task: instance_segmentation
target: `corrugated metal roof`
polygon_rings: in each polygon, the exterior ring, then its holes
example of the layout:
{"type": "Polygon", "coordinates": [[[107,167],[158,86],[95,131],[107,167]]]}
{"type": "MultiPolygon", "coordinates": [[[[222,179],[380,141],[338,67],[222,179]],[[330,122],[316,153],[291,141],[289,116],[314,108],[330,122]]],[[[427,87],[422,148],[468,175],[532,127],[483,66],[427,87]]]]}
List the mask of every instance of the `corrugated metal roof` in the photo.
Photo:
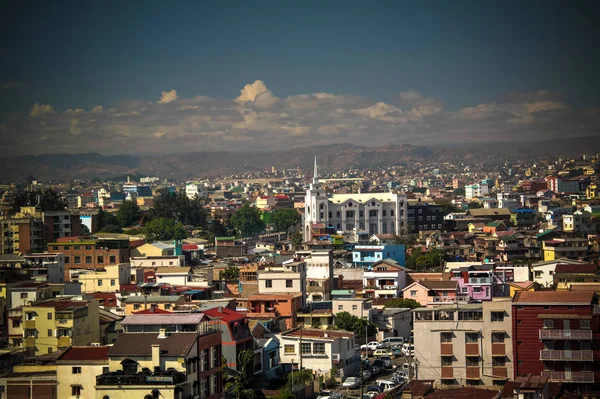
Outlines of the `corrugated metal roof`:
{"type": "Polygon", "coordinates": [[[170,324],[199,324],[205,317],[204,313],[172,313],[168,314],[133,314],[126,317],[121,323],[123,325],[159,325],[170,324]]]}
{"type": "Polygon", "coordinates": [[[133,296],[126,299],[125,302],[126,304],[135,303],[167,303],[176,302],[184,296],[145,296],[139,295],[137,296],[133,296]]]}
{"type": "Polygon", "coordinates": [[[192,333],[185,333],[181,332],[171,334],[164,338],[159,338],[157,333],[139,333],[123,334],[119,336],[117,340],[108,352],[108,356],[151,356],[152,344],[160,344],[161,356],[170,357],[180,357],[188,355],[193,345],[197,341],[198,334],[194,332],[192,333]]]}

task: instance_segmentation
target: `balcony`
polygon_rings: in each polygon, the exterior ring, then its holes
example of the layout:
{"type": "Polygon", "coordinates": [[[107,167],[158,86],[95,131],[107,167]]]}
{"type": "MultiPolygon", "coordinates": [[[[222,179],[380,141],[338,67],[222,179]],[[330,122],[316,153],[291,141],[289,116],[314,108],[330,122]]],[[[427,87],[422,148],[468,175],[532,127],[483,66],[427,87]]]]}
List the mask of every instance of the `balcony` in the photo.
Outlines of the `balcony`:
{"type": "Polygon", "coordinates": [[[328,292],[330,291],[323,286],[307,286],[306,289],[307,293],[322,293],[326,291],[328,292]]]}
{"type": "Polygon", "coordinates": [[[479,380],[480,378],[480,370],[479,366],[467,366],[466,369],[466,379],[475,380],[479,380]]]}
{"type": "Polygon", "coordinates": [[[441,352],[440,352],[442,356],[448,356],[453,355],[453,344],[451,343],[441,343],[441,352]]]}
{"type": "Polygon", "coordinates": [[[36,330],[35,329],[35,320],[25,320],[23,328],[26,329],[36,330]]]}
{"type": "Polygon", "coordinates": [[[176,385],[186,381],[186,375],[182,372],[178,372],[155,374],[145,373],[129,374],[125,374],[122,372],[114,372],[96,376],[96,385],[101,386],[133,385],[176,385]]]}
{"type": "Polygon", "coordinates": [[[540,340],[592,340],[592,330],[572,330],[550,329],[541,329],[539,332],[539,336],[540,340]]]}
{"type": "Polygon", "coordinates": [[[550,381],[557,382],[567,382],[590,383],[595,383],[594,372],[590,371],[571,372],[567,371],[543,371],[542,374],[544,376],[549,376],[550,381]]]}
{"type": "Polygon", "coordinates": [[[64,337],[59,337],[57,340],[57,346],[60,347],[66,347],[71,346],[71,342],[72,342],[71,338],[67,336],[62,336],[64,337]]]}
{"type": "Polygon", "coordinates": [[[505,343],[492,343],[492,356],[506,356],[505,343]]]}
{"type": "Polygon", "coordinates": [[[480,355],[479,346],[479,344],[477,343],[466,343],[465,346],[465,355],[468,356],[476,356],[480,355]]]}
{"type": "Polygon", "coordinates": [[[505,379],[508,377],[507,372],[507,368],[505,367],[494,367],[493,365],[492,370],[492,379],[505,379]]]}
{"type": "Polygon", "coordinates": [[[449,366],[442,366],[441,371],[441,378],[444,379],[454,379],[453,372],[453,367],[449,366]]]}
{"type": "Polygon", "coordinates": [[[593,361],[593,350],[540,350],[540,360],[545,361],[593,361]]]}
{"type": "Polygon", "coordinates": [[[427,301],[431,304],[443,304],[452,303],[450,304],[457,303],[468,303],[469,299],[470,298],[466,295],[460,295],[456,296],[429,296],[427,301]]]}

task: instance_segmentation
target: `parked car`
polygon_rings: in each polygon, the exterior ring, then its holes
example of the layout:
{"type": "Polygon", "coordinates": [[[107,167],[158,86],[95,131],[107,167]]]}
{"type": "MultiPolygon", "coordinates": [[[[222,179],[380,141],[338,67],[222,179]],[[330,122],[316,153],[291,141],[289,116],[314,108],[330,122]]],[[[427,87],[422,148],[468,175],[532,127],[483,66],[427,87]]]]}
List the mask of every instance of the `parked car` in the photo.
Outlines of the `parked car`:
{"type": "Polygon", "coordinates": [[[370,370],[366,369],[365,368],[362,372],[362,378],[363,380],[367,380],[371,378],[372,374],[370,370]]]}
{"type": "Polygon", "coordinates": [[[368,393],[363,394],[363,399],[372,399],[376,397],[380,393],[372,391],[370,392],[366,392],[368,393]]]}
{"type": "Polygon", "coordinates": [[[393,368],[393,362],[391,357],[387,355],[383,356],[382,356],[378,359],[384,362],[384,365],[386,369],[390,369],[393,368]]]}
{"type": "Polygon", "coordinates": [[[401,348],[397,347],[395,348],[393,348],[390,350],[394,357],[401,357],[403,356],[403,352],[402,352],[401,348]]]}
{"type": "Polygon", "coordinates": [[[373,376],[379,375],[382,371],[383,370],[381,366],[379,365],[372,364],[369,368],[373,376]]]}
{"type": "Polygon", "coordinates": [[[405,343],[405,339],[402,337],[388,337],[386,338],[385,338],[381,341],[380,342],[386,347],[400,346],[405,343]]]}
{"type": "Polygon", "coordinates": [[[405,343],[402,347],[402,351],[405,356],[414,356],[414,344],[405,343]]]}
{"type": "Polygon", "coordinates": [[[359,377],[351,377],[353,376],[346,378],[346,380],[342,383],[342,387],[349,389],[353,389],[358,387],[361,383],[361,378],[359,377]]]}
{"type": "Polygon", "coordinates": [[[317,399],[341,399],[342,397],[342,395],[338,393],[333,392],[329,390],[323,390],[318,394],[317,399]]]}
{"type": "Polygon", "coordinates": [[[404,379],[408,379],[408,375],[406,371],[398,371],[394,373],[394,375],[400,378],[404,379]]]}
{"type": "Polygon", "coordinates": [[[373,352],[373,356],[377,358],[381,357],[382,356],[392,356],[392,353],[390,352],[386,349],[378,349],[373,352]]]}
{"type": "Polygon", "coordinates": [[[378,380],[376,381],[381,388],[383,388],[384,392],[392,389],[398,385],[398,384],[388,380],[378,380]]]}
{"type": "Polygon", "coordinates": [[[366,344],[361,345],[360,348],[362,350],[368,350],[375,351],[375,350],[383,348],[382,344],[376,341],[373,341],[366,344]]]}
{"type": "Polygon", "coordinates": [[[383,391],[383,389],[378,385],[369,385],[367,388],[367,392],[373,392],[382,393],[383,391]]]}
{"type": "Polygon", "coordinates": [[[384,371],[385,369],[385,364],[382,360],[378,359],[372,363],[374,368],[376,366],[380,368],[381,371],[384,371]]]}

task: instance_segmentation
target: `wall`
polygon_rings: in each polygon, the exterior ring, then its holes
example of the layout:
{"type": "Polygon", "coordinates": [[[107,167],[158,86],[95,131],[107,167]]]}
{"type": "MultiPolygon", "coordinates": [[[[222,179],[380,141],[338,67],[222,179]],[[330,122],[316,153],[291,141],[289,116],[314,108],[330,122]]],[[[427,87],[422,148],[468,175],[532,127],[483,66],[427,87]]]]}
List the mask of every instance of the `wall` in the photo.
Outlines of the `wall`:
{"type": "Polygon", "coordinates": [[[108,359],[105,364],[90,365],[88,364],[79,364],[57,365],[57,380],[60,382],[57,388],[58,398],[71,398],[71,385],[81,385],[82,389],[79,399],[95,399],[96,395],[96,391],[95,387],[96,383],[96,376],[103,373],[103,368],[108,366],[108,359]],[[72,369],[74,367],[81,367],[81,374],[73,374],[72,369]]]}

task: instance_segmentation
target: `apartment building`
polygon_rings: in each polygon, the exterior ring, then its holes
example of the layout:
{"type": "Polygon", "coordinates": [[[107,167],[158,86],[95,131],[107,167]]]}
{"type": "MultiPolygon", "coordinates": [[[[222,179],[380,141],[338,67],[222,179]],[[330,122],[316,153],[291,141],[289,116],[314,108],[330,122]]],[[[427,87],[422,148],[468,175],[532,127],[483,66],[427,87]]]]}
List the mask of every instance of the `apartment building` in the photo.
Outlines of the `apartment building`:
{"type": "Polygon", "coordinates": [[[241,351],[253,349],[253,337],[250,331],[247,318],[242,314],[233,310],[219,306],[205,311],[204,313],[209,317],[211,325],[221,332],[223,345],[223,356],[225,357],[228,367],[239,371],[242,366],[238,364],[238,356],[241,351]]]}
{"type": "Polygon", "coordinates": [[[22,307],[22,313],[23,347],[35,349],[36,355],[51,353],[64,349],[70,346],[81,346],[100,342],[100,326],[98,301],[83,301],[73,300],[68,299],[54,299],[39,301],[22,307]]]}
{"type": "Polygon", "coordinates": [[[364,270],[363,279],[363,284],[366,297],[373,298],[394,298],[399,296],[406,283],[406,273],[407,269],[391,259],[385,259],[375,263],[369,268],[364,270]]]}
{"type": "Polygon", "coordinates": [[[11,217],[5,216],[0,217],[0,254],[6,254],[21,253],[26,254],[32,252],[42,252],[44,248],[44,227],[43,214],[37,207],[21,207],[20,211],[11,217]]]}
{"type": "Polygon", "coordinates": [[[57,386],[57,398],[64,398],[96,399],[96,376],[104,373],[108,368],[108,346],[71,346],[56,359],[56,379],[60,382],[57,386]]]}
{"type": "Polygon", "coordinates": [[[393,245],[356,245],[352,252],[352,258],[354,265],[358,267],[369,268],[375,264],[384,260],[389,259],[400,265],[404,265],[406,261],[405,254],[405,246],[402,244],[397,244],[393,245]]]}
{"type": "Polygon", "coordinates": [[[305,262],[307,267],[307,278],[308,282],[307,291],[307,301],[312,302],[325,301],[330,299],[330,292],[333,288],[333,250],[311,250],[307,251],[296,251],[295,258],[302,262],[305,262]]]}
{"type": "Polygon", "coordinates": [[[131,267],[129,263],[120,263],[105,266],[104,269],[93,270],[79,269],[70,269],[70,281],[78,281],[82,287],[82,292],[89,293],[106,292],[104,293],[116,292],[120,292],[120,286],[123,284],[131,284],[131,267]]]}
{"type": "Polygon", "coordinates": [[[513,320],[512,328],[513,332],[515,368],[515,376],[530,374],[546,376],[552,381],[568,384],[579,388],[580,392],[586,392],[596,389],[600,376],[597,371],[600,358],[600,341],[598,337],[600,330],[600,305],[598,305],[598,296],[592,291],[567,291],[563,292],[547,291],[521,292],[516,294],[512,304],[513,320]]]}
{"type": "Polygon", "coordinates": [[[283,294],[253,294],[248,297],[249,306],[247,314],[248,319],[262,320],[269,319],[282,321],[280,328],[282,331],[296,327],[296,315],[302,308],[302,293],[291,293],[283,294]]]}
{"type": "Polygon", "coordinates": [[[585,258],[588,253],[588,240],[585,238],[570,238],[565,237],[561,238],[556,238],[552,240],[547,240],[542,242],[542,249],[544,258],[544,262],[561,258],[578,259],[585,258]]]}
{"type": "Polygon", "coordinates": [[[306,262],[292,262],[277,266],[268,265],[262,270],[257,270],[258,282],[258,289],[260,294],[295,293],[302,293],[302,307],[304,307],[306,302],[307,272],[306,262]]]}
{"type": "Polygon", "coordinates": [[[375,309],[373,307],[372,300],[369,298],[341,298],[337,297],[331,301],[334,318],[337,313],[345,312],[349,313],[354,316],[367,320],[372,320],[372,317],[375,313],[375,309]]]}
{"type": "Polygon", "coordinates": [[[82,226],[79,214],[67,211],[45,211],[43,215],[45,238],[45,242],[53,242],[60,238],[76,236],[80,236],[82,231],[82,226]]]}
{"type": "Polygon", "coordinates": [[[415,352],[413,361],[416,365],[416,378],[420,380],[432,380],[442,385],[475,385],[500,386],[513,377],[512,325],[511,304],[510,298],[503,298],[477,304],[443,305],[435,307],[413,309],[413,329],[415,352]]]}

